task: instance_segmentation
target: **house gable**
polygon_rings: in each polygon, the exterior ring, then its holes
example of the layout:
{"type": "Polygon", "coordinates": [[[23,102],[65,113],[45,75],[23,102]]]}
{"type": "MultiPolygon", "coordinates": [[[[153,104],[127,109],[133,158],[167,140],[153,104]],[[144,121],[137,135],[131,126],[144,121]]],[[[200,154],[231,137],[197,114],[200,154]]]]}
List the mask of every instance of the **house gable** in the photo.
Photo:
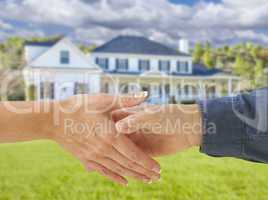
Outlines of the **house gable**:
{"type": "Polygon", "coordinates": [[[55,67],[56,68],[76,68],[95,69],[99,69],[99,67],[93,63],[72,43],[69,39],[65,38],[61,40],[53,46],[38,57],[28,64],[28,66],[34,68],[34,67],[51,68],[55,67]],[[68,52],[69,56],[69,62],[65,63],[61,63],[61,52],[64,52],[68,52]]]}

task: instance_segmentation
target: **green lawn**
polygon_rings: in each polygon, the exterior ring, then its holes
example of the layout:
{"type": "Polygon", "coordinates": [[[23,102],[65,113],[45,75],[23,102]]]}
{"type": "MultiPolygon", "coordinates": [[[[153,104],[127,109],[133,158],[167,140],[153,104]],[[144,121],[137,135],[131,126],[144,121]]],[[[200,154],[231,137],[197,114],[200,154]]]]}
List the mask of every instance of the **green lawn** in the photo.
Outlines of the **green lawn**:
{"type": "Polygon", "coordinates": [[[131,181],[128,187],[122,187],[108,181],[95,173],[88,173],[80,166],[79,162],[74,160],[71,156],[62,151],[58,146],[53,143],[42,141],[31,143],[24,143],[13,145],[0,145],[0,200],[8,199],[43,200],[61,199],[94,200],[94,199],[105,200],[113,199],[118,200],[131,199],[144,200],[162,199],[171,200],[204,200],[202,199],[221,200],[243,199],[252,200],[264,200],[268,199],[268,165],[248,163],[244,161],[227,158],[223,159],[219,158],[212,158],[199,154],[196,149],[173,156],[160,159],[162,167],[162,179],[157,183],[147,185],[133,181],[131,181]]]}

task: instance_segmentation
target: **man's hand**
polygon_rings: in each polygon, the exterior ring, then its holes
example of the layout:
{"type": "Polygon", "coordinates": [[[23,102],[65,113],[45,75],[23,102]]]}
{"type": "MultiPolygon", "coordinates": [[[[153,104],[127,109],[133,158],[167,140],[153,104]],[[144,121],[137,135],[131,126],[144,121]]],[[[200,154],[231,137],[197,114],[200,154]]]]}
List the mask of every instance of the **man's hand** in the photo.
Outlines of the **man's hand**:
{"type": "Polygon", "coordinates": [[[53,139],[79,159],[87,169],[94,170],[107,177],[121,184],[126,185],[127,183],[125,176],[131,177],[147,183],[159,179],[160,165],[136,146],[129,138],[122,134],[117,133],[114,122],[112,121],[110,112],[116,109],[137,105],[141,103],[145,100],[146,96],[142,95],[137,97],[118,97],[102,94],[93,96],[83,95],[75,96],[65,101],[59,102],[55,102],[53,106],[54,110],[54,116],[50,116],[54,119],[55,113],[59,113],[59,125],[52,124],[48,127],[47,131],[53,132],[51,139],[53,139]],[[60,107],[62,109],[58,112],[55,110],[60,107]]]}
{"type": "Polygon", "coordinates": [[[156,105],[149,105],[145,106],[138,106],[130,108],[124,108],[112,112],[113,119],[116,123],[117,130],[122,133],[127,134],[130,139],[146,153],[152,156],[159,156],[173,154],[177,152],[200,144],[201,143],[202,129],[200,112],[197,105],[166,105],[162,106],[156,105]]]}

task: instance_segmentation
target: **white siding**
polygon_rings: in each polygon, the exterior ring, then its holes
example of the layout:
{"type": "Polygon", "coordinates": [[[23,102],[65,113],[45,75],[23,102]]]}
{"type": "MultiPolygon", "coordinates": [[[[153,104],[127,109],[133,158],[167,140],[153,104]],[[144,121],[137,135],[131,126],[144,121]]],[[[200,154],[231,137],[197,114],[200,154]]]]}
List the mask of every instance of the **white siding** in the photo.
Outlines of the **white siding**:
{"type": "Polygon", "coordinates": [[[150,70],[153,71],[158,71],[158,64],[159,60],[166,60],[170,61],[171,66],[171,71],[173,72],[177,72],[177,61],[184,62],[188,61],[189,65],[189,74],[193,73],[192,72],[192,59],[191,57],[177,56],[167,56],[147,55],[141,55],[125,54],[121,54],[103,53],[94,53],[90,54],[91,60],[95,62],[96,57],[103,58],[108,58],[109,60],[109,70],[113,70],[116,69],[115,62],[116,64],[116,58],[128,59],[129,63],[129,71],[136,71],[140,70],[138,64],[140,59],[150,60],[150,70]]]}
{"type": "Polygon", "coordinates": [[[34,61],[31,63],[31,67],[58,67],[69,68],[67,67],[76,68],[93,68],[92,64],[89,61],[82,53],[78,49],[68,42],[64,40],[62,40],[34,61]],[[70,59],[70,60],[69,64],[61,64],[60,61],[60,52],[62,51],[69,51],[70,59]]]}

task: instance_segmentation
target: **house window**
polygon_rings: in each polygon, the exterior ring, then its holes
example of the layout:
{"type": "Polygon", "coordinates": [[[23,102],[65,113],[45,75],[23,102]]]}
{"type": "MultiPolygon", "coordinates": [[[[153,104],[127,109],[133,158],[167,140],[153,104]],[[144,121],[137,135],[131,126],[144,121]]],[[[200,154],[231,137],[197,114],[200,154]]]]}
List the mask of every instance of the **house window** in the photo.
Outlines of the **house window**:
{"type": "Polygon", "coordinates": [[[127,71],[128,69],[128,59],[116,59],[116,69],[119,71],[127,71]]]}
{"type": "Polygon", "coordinates": [[[42,81],[40,84],[40,99],[44,99],[44,95],[45,91],[44,84],[42,81]]]}
{"type": "Polygon", "coordinates": [[[55,94],[54,90],[55,86],[54,83],[48,82],[41,82],[40,87],[40,99],[45,99],[49,98],[50,99],[54,99],[54,92],[55,94]]]}
{"type": "Polygon", "coordinates": [[[150,85],[143,85],[141,88],[142,91],[144,91],[148,92],[149,97],[150,95],[150,85]]]}
{"type": "Polygon", "coordinates": [[[159,63],[159,71],[168,72],[170,71],[170,61],[166,61],[160,60],[159,63]]]}
{"type": "Polygon", "coordinates": [[[109,83],[105,83],[103,89],[104,93],[109,93],[109,83]]]}
{"type": "Polygon", "coordinates": [[[69,51],[67,51],[63,50],[65,51],[60,51],[60,63],[63,64],[69,64],[70,60],[70,58],[69,51]]]}
{"type": "Polygon", "coordinates": [[[216,87],[214,86],[210,86],[212,87],[208,87],[207,90],[208,98],[215,98],[216,96],[216,87]]]}
{"type": "Polygon", "coordinates": [[[165,86],[165,94],[168,96],[170,96],[170,86],[171,85],[167,84],[165,86]]]}
{"type": "Polygon", "coordinates": [[[95,61],[97,65],[99,65],[102,69],[107,70],[109,69],[109,59],[107,58],[96,58],[96,61],[95,61]]]}
{"type": "Polygon", "coordinates": [[[120,94],[127,94],[129,90],[128,85],[129,84],[120,84],[120,94]]]}
{"type": "Polygon", "coordinates": [[[149,71],[150,69],[150,61],[148,60],[139,60],[139,71],[144,72],[145,71],[149,71]]]}
{"type": "Polygon", "coordinates": [[[178,96],[181,96],[182,95],[182,91],[181,86],[179,83],[177,86],[177,90],[178,96]]]}
{"type": "Polygon", "coordinates": [[[55,95],[54,96],[55,92],[55,87],[54,83],[50,83],[49,86],[49,97],[50,99],[54,99],[55,95]]]}
{"type": "Polygon", "coordinates": [[[189,85],[185,85],[184,88],[184,93],[187,98],[190,94],[190,86],[189,85]]]}
{"type": "Polygon", "coordinates": [[[84,83],[77,83],[76,81],[74,88],[74,92],[75,96],[77,94],[87,94],[89,92],[88,89],[88,85],[84,83]]]}
{"type": "Polygon", "coordinates": [[[182,73],[188,73],[189,71],[189,63],[187,61],[183,62],[181,61],[177,61],[177,72],[182,73]]]}

